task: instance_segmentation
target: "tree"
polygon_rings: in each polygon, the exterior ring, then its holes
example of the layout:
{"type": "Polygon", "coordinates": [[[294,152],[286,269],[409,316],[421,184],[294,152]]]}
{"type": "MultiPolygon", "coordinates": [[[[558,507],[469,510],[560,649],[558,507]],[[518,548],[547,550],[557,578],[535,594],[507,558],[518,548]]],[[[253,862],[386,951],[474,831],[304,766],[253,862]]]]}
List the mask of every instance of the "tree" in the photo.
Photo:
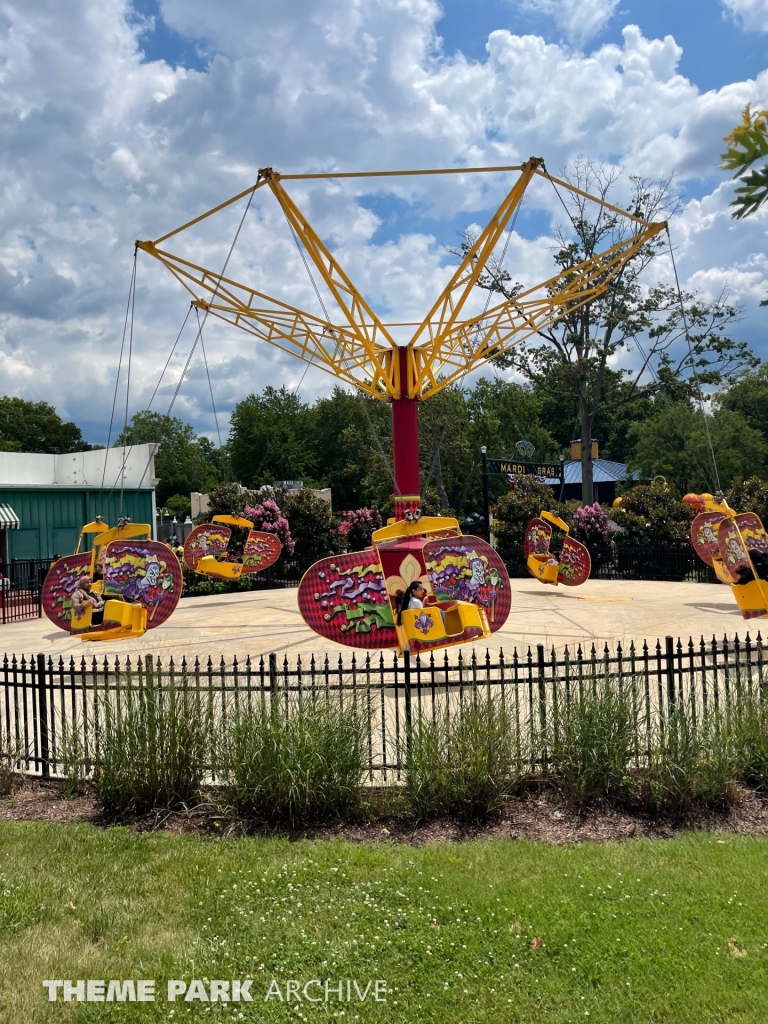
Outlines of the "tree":
{"type": "Polygon", "coordinates": [[[383,523],[381,515],[378,509],[361,508],[342,513],[342,520],[339,526],[339,531],[345,539],[350,550],[355,551],[363,550],[371,545],[373,532],[382,527],[383,523]]]}
{"type": "Polygon", "coordinates": [[[768,363],[764,362],[753,372],[742,375],[725,390],[718,395],[718,403],[721,407],[741,414],[750,427],[760,432],[768,444],[768,363]]]}
{"type": "Polygon", "coordinates": [[[331,509],[327,502],[313,494],[312,489],[303,489],[285,494],[281,502],[282,510],[289,523],[292,538],[295,544],[295,555],[304,562],[312,562],[340,550],[340,538],[331,509]]]}
{"type": "Polygon", "coordinates": [[[391,411],[388,405],[363,394],[354,394],[336,385],[329,397],[319,399],[310,412],[310,431],[316,460],[318,484],[331,488],[334,508],[383,507],[391,503],[392,477],[391,411]]]}
{"type": "MultiPolygon", "coordinates": [[[[558,460],[558,447],[550,433],[540,422],[541,403],[529,388],[497,378],[493,379],[481,378],[472,389],[455,386],[439,392],[421,407],[419,424],[422,501],[423,511],[428,505],[434,512],[464,517],[481,506],[481,447],[485,445],[492,455],[514,457],[516,442],[529,439],[534,445],[539,459],[558,460]]],[[[501,478],[492,478],[492,497],[497,497],[508,488],[501,478]]]]}
{"type": "Polygon", "coordinates": [[[237,484],[229,482],[225,482],[218,485],[211,490],[208,497],[208,511],[201,520],[209,523],[215,515],[225,515],[243,517],[245,506],[249,504],[257,504],[261,498],[258,494],[242,488],[237,484]]]}
{"type": "Polygon", "coordinates": [[[754,512],[759,516],[764,525],[768,528],[768,481],[755,476],[746,480],[736,479],[726,493],[726,498],[731,508],[740,513],[745,512],[754,512]]]}
{"type": "Polygon", "coordinates": [[[191,501],[189,496],[181,494],[174,494],[167,499],[164,503],[169,515],[182,520],[191,513],[191,501]]]}
{"type": "Polygon", "coordinates": [[[272,485],[275,480],[312,479],[316,467],[315,448],[312,437],[310,408],[284,386],[278,389],[267,385],[262,394],[253,393],[236,405],[232,414],[228,446],[233,475],[248,487],[258,487],[265,484],[272,485]]]}
{"type": "MultiPolygon", "coordinates": [[[[582,501],[592,505],[594,496],[591,450],[595,424],[599,418],[670,387],[679,390],[680,396],[698,394],[702,385],[717,385],[742,368],[757,362],[745,343],[735,342],[725,333],[740,316],[724,295],[714,302],[704,303],[688,292],[681,295],[672,287],[642,287],[642,274],[667,244],[659,237],[639,248],[611,280],[606,267],[605,291],[581,304],[573,300],[555,324],[538,332],[539,343],[529,341],[497,359],[498,365],[515,368],[531,383],[538,394],[572,409],[581,439],[582,501]]],[[[578,193],[568,193],[570,228],[557,230],[558,249],[554,258],[560,278],[552,294],[572,282],[572,272],[583,262],[628,237],[627,219],[602,207],[592,214],[593,204],[578,193]]],[[[668,181],[654,183],[632,176],[631,214],[651,222],[675,209],[676,202],[668,181]]],[[[616,188],[618,173],[586,161],[577,161],[569,180],[580,189],[608,202],[616,188]]],[[[490,261],[478,284],[511,300],[521,288],[497,262],[490,261]]],[[[463,253],[472,245],[471,237],[462,244],[463,253]]]]}
{"type": "Polygon", "coordinates": [[[115,441],[115,446],[160,443],[155,459],[155,470],[160,480],[157,490],[157,502],[162,506],[172,494],[188,494],[193,491],[206,492],[216,485],[217,479],[213,465],[207,460],[192,426],[177,418],[145,410],[136,413],[115,441]]]}
{"type": "Polygon", "coordinates": [[[672,401],[661,399],[653,416],[632,428],[631,435],[634,446],[629,462],[630,466],[640,468],[646,479],[662,474],[669,483],[674,485],[681,496],[688,492],[716,491],[718,482],[713,473],[710,440],[718,473],[720,487],[725,488],[736,476],[747,477],[763,471],[768,450],[760,433],[750,426],[740,413],[723,408],[717,408],[705,418],[690,400],[672,401]]]}
{"type": "Polygon", "coordinates": [[[45,402],[33,403],[17,397],[0,397],[0,451],[11,451],[35,453],[45,453],[49,447],[57,447],[62,454],[80,450],[83,443],[81,431],[73,422],[64,422],[53,407],[45,402]]]}
{"type": "Polygon", "coordinates": [[[293,554],[295,546],[292,537],[289,524],[277,503],[271,498],[267,498],[255,505],[246,504],[243,510],[244,517],[252,522],[255,529],[274,534],[278,537],[282,545],[284,555],[289,556],[293,554]]]}
{"type": "MultiPolygon", "coordinates": [[[[747,104],[742,113],[742,122],[723,139],[729,144],[725,153],[721,154],[721,167],[725,170],[733,171],[733,177],[742,183],[735,189],[736,197],[731,204],[733,217],[739,219],[746,217],[757,211],[768,198],[768,162],[758,169],[750,170],[755,162],[768,156],[768,111],[762,110],[752,113],[751,104],[747,104]]],[[[768,300],[764,300],[760,305],[768,305],[768,300]]]]}

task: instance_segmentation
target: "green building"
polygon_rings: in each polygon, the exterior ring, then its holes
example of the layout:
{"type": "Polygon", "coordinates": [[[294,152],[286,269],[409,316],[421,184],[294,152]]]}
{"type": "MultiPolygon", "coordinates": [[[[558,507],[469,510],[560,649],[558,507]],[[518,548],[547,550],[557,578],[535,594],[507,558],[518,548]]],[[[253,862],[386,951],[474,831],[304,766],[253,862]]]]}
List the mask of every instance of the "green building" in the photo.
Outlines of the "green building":
{"type": "Polygon", "coordinates": [[[17,559],[46,559],[74,552],[82,526],[100,516],[112,527],[120,517],[153,524],[153,536],[156,519],[154,457],[158,447],[155,443],[65,454],[39,454],[0,452],[0,563],[17,559]]]}

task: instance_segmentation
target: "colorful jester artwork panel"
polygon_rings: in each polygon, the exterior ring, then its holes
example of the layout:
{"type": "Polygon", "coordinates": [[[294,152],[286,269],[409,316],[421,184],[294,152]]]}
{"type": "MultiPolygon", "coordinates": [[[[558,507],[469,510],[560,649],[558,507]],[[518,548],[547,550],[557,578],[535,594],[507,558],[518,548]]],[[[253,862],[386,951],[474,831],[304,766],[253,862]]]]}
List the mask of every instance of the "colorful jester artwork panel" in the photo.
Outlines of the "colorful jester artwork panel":
{"type": "Polygon", "coordinates": [[[89,575],[91,556],[89,552],[65,556],[56,561],[49,570],[45,579],[42,592],[42,609],[49,620],[59,628],[67,631],[71,629],[72,607],[72,596],[81,577],[89,575]]]}
{"type": "Polygon", "coordinates": [[[375,550],[371,548],[363,551],[323,559],[313,565],[304,576],[300,584],[298,594],[299,609],[306,624],[317,634],[347,646],[368,649],[395,648],[398,644],[382,570],[375,550]]]}
{"type": "Polygon", "coordinates": [[[257,573],[265,570],[277,562],[283,549],[278,537],[271,533],[264,531],[251,530],[245,543],[242,560],[244,573],[257,573]]]}
{"type": "Polygon", "coordinates": [[[560,564],[557,579],[559,583],[569,586],[577,586],[582,584],[589,578],[591,570],[591,558],[589,552],[585,546],[571,537],[567,535],[564,540],[562,549],[559,555],[560,564]]]}
{"type": "Polygon", "coordinates": [[[193,529],[187,538],[184,545],[184,562],[191,570],[196,571],[199,561],[206,556],[218,557],[226,554],[231,534],[230,527],[213,524],[204,524],[193,529]]]}
{"type": "Polygon", "coordinates": [[[718,544],[720,556],[728,572],[734,581],[739,580],[740,570],[750,566],[748,553],[738,527],[733,520],[726,518],[720,526],[718,533],[718,544]]]}
{"type": "Polygon", "coordinates": [[[176,607],[181,596],[182,586],[181,568],[177,558],[166,545],[153,541],[113,541],[106,547],[104,557],[104,597],[118,596],[128,601],[143,604],[147,609],[147,629],[153,628],[166,621],[176,607]]]}
{"type": "Polygon", "coordinates": [[[481,538],[467,536],[446,540],[431,540],[423,546],[423,555],[432,591],[438,601],[465,601],[482,606],[486,610],[491,631],[497,631],[507,619],[511,606],[511,590],[506,567],[497,552],[481,538]]]}
{"type": "Polygon", "coordinates": [[[542,519],[535,517],[527,524],[524,542],[524,556],[527,560],[530,554],[544,554],[549,550],[549,546],[552,534],[552,527],[542,519]]]}
{"type": "Polygon", "coordinates": [[[699,557],[712,568],[713,558],[719,557],[718,534],[720,527],[727,517],[719,512],[707,511],[698,514],[691,523],[691,542],[699,557]]]}
{"type": "Polygon", "coordinates": [[[761,519],[753,512],[738,514],[734,521],[740,532],[743,542],[749,551],[755,550],[768,555],[768,534],[765,530],[761,519]]]}

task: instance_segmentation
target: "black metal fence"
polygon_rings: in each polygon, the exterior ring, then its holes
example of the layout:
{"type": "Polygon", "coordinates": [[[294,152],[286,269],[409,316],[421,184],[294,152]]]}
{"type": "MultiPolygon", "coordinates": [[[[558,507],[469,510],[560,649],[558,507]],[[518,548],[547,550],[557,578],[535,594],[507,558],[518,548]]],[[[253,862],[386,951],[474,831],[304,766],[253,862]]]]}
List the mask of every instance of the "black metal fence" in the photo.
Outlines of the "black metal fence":
{"type": "Polygon", "coordinates": [[[4,657],[0,669],[0,755],[20,769],[46,776],[61,773],[63,764],[62,732],[78,732],[78,747],[89,765],[98,764],[105,700],[115,705],[132,688],[149,685],[191,694],[215,722],[224,723],[234,710],[268,700],[287,713],[299,702],[314,699],[355,705],[367,722],[369,782],[390,783],[399,780],[404,768],[404,743],[409,724],[420,716],[460,714],[465,702],[485,693],[503,700],[521,748],[531,749],[532,767],[541,762],[541,745],[547,722],[556,721],[563,704],[608,678],[632,698],[638,754],[647,749],[674,709],[683,709],[694,723],[714,711],[726,711],[746,693],[768,702],[768,652],[759,633],[754,641],[748,634],[745,639],[697,641],[672,638],[623,646],[558,651],[539,645],[511,655],[478,654],[422,658],[378,653],[348,660],[327,655],[289,661],[274,654],[252,660],[161,662],[150,654],[136,660],[113,658],[4,657]]]}
{"type": "Polygon", "coordinates": [[[6,563],[0,563],[0,624],[38,617],[42,614],[41,609],[41,596],[44,579],[51,564],[51,559],[32,559],[28,560],[16,560],[6,563]]]}
{"type": "Polygon", "coordinates": [[[592,578],[630,580],[652,580],[681,582],[718,583],[717,577],[713,569],[702,561],[691,547],[675,547],[661,544],[631,545],[616,544],[590,547],[592,562],[592,578]]]}

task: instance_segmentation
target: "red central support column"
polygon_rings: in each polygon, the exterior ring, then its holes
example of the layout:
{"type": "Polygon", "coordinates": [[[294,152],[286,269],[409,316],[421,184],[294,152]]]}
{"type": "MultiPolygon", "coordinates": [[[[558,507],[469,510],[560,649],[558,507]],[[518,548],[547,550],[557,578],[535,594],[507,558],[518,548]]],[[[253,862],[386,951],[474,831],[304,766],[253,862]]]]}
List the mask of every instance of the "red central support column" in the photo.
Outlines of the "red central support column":
{"type": "MultiPolygon", "coordinates": [[[[401,397],[392,401],[392,419],[395,496],[395,519],[400,520],[407,518],[406,512],[412,513],[420,508],[420,479],[419,456],[418,415],[418,399],[401,397]]],[[[407,395],[407,348],[401,346],[398,350],[401,394],[407,395]]]]}

